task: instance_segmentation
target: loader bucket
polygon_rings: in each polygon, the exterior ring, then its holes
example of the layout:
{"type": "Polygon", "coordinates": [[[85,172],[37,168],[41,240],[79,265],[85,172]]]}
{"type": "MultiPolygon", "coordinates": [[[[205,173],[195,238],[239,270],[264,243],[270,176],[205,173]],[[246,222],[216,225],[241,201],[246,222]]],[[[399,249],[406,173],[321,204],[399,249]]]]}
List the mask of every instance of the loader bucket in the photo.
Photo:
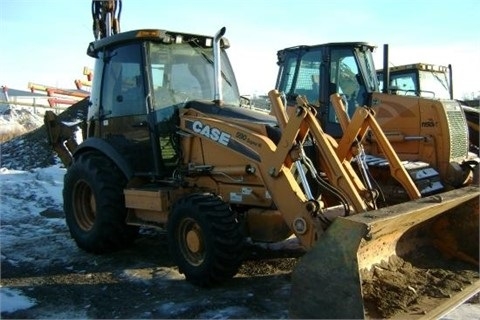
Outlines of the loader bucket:
{"type": "Polygon", "coordinates": [[[376,318],[439,318],[480,291],[478,264],[479,240],[479,200],[480,190],[477,185],[459,189],[377,210],[345,217],[337,217],[310,251],[302,257],[293,273],[289,314],[290,318],[351,319],[376,318]]]}

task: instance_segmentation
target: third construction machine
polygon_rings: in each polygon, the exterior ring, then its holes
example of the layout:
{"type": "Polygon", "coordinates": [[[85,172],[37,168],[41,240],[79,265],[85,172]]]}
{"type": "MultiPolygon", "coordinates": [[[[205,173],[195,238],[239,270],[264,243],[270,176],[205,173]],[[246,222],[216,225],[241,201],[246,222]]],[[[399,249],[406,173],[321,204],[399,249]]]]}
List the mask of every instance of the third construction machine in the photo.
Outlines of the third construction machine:
{"type": "MultiPolygon", "coordinates": [[[[241,266],[243,248],[247,237],[256,242],[274,242],[284,240],[294,234],[308,253],[300,259],[298,273],[312,283],[298,286],[294,280],[292,300],[303,302],[290,307],[290,317],[343,318],[360,318],[377,315],[364,301],[360,271],[397,255],[401,256],[443,239],[411,234],[412,229],[419,230],[438,224],[426,222],[452,215],[451,209],[478,202],[479,190],[475,186],[444,192],[439,196],[422,197],[373,117],[370,107],[359,108],[351,123],[341,111],[342,101],[336,100],[346,131],[363,133],[370,127],[386,153],[395,178],[414,200],[381,209],[376,205],[376,190],[367,187],[350,162],[358,146],[356,133],[344,138],[338,143],[325,133],[316,115],[318,110],[300,97],[292,114],[286,115],[278,90],[269,92],[275,116],[242,108],[234,75],[226,53],[229,44],[223,27],[214,37],[163,30],[136,30],[108,35],[89,44],[87,53],[95,59],[94,79],[82,141],[75,140],[75,130],[60,122],[53,113],[46,113],[45,120],[50,142],[66,166],[63,194],[65,216],[71,235],[80,248],[90,252],[101,253],[123,248],[134,240],[140,225],[165,229],[172,257],[188,281],[201,286],[210,286],[232,278],[241,266]]],[[[466,286],[457,299],[467,299],[479,285],[478,281],[466,286]]],[[[460,241],[470,225],[455,224],[455,234],[460,241]]],[[[449,231],[450,225],[441,224],[444,230],[449,231]]]]}
{"type": "MultiPolygon", "coordinates": [[[[384,69],[377,70],[377,74],[379,79],[380,88],[382,92],[400,95],[411,95],[423,97],[430,99],[454,100],[453,87],[453,80],[452,65],[444,66],[425,63],[415,63],[402,65],[386,68],[388,60],[388,54],[385,54],[384,69]],[[390,86],[384,86],[385,81],[390,86]],[[388,73],[384,71],[388,69],[388,73]]],[[[480,109],[469,105],[467,101],[458,100],[465,114],[469,131],[470,146],[470,150],[480,155],[479,131],[480,123],[479,124],[480,109]]],[[[384,45],[384,52],[388,52],[388,45],[384,45]]]]}

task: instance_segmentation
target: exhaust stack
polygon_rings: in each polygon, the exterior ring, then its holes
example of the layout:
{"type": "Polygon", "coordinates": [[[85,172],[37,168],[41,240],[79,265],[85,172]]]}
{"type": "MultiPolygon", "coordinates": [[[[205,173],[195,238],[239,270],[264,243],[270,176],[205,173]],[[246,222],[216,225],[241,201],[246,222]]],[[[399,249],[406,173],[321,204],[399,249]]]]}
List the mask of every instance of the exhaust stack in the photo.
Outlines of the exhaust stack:
{"type": "Polygon", "coordinates": [[[226,31],[226,27],[222,27],[217,33],[214,38],[213,48],[214,56],[214,94],[214,101],[216,104],[220,104],[223,98],[222,95],[222,88],[221,67],[220,44],[220,40],[224,35],[226,31]]]}

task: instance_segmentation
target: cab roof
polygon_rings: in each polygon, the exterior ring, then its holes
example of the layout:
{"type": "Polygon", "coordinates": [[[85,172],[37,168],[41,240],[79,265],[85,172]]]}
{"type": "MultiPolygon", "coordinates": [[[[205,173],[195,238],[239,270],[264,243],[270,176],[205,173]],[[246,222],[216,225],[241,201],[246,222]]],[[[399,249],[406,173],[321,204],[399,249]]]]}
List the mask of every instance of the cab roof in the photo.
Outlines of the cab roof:
{"type": "MultiPolygon", "coordinates": [[[[397,66],[390,67],[390,72],[399,72],[403,71],[420,70],[436,72],[446,73],[448,69],[448,67],[440,65],[436,65],[427,63],[415,63],[413,64],[409,64],[397,66]]],[[[377,71],[383,72],[383,69],[377,71]]]]}
{"type": "MultiPolygon", "coordinates": [[[[198,46],[207,48],[213,46],[213,36],[209,36],[171,31],[156,29],[139,29],[120,33],[109,36],[90,43],[87,49],[87,54],[92,57],[97,57],[97,53],[102,50],[109,47],[128,42],[145,41],[155,41],[167,44],[175,44],[187,42],[193,42],[198,46]]],[[[223,48],[229,48],[229,42],[227,38],[222,37],[219,45],[223,48]]]]}
{"type": "Polygon", "coordinates": [[[377,46],[373,44],[366,42],[331,42],[329,43],[313,45],[302,45],[285,48],[281,50],[277,51],[279,52],[286,51],[307,50],[316,48],[327,47],[359,47],[366,46],[372,49],[378,48],[377,47],[377,46]]]}

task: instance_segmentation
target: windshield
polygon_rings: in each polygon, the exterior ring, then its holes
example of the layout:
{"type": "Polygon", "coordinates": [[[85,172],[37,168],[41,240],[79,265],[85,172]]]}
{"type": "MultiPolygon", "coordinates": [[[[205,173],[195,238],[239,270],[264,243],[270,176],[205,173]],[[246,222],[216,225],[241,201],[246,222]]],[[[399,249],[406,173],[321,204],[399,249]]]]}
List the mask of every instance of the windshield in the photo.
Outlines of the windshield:
{"type": "Polygon", "coordinates": [[[433,92],[434,98],[443,99],[449,99],[450,95],[448,81],[446,73],[437,72],[423,71],[419,71],[420,96],[431,95],[433,92]]]}
{"type": "MultiPolygon", "coordinates": [[[[349,46],[341,46],[337,47],[333,47],[331,51],[330,72],[330,87],[329,94],[336,92],[344,96],[348,115],[352,116],[356,107],[368,105],[371,92],[378,91],[378,82],[371,52],[371,47],[367,46],[355,46],[353,49],[349,46]]],[[[330,113],[330,121],[335,122],[335,113],[330,113]]]]}
{"type": "Polygon", "coordinates": [[[364,81],[368,92],[375,92],[379,90],[379,86],[378,81],[376,74],[376,70],[374,65],[373,58],[370,47],[364,46],[356,49],[356,53],[359,65],[359,67],[361,70],[360,74],[363,75],[364,81]]]}
{"type": "MultiPolygon", "coordinates": [[[[419,96],[427,98],[450,99],[449,84],[447,74],[440,72],[435,72],[415,69],[405,72],[390,72],[390,88],[396,91],[397,94],[409,95],[414,96],[419,96]]],[[[383,73],[379,71],[379,77],[383,77],[383,73]]],[[[382,88],[383,86],[383,80],[382,82],[382,88]]]]}
{"type": "MultiPolygon", "coordinates": [[[[213,49],[196,47],[187,43],[167,45],[159,43],[149,43],[148,53],[149,53],[154,109],[158,110],[172,105],[183,104],[191,100],[207,100],[212,101],[214,98],[214,84],[213,49]]],[[[232,69],[226,53],[222,50],[221,52],[222,88],[223,101],[227,104],[236,105],[240,104],[238,89],[232,69]]]]}
{"type": "MultiPolygon", "coordinates": [[[[418,80],[416,76],[416,71],[409,71],[411,72],[394,73],[390,71],[390,84],[389,89],[394,90],[397,94],[412,95],[417,95],[418,89],[418,80]]],[[[382,91],[383,89],[383,71],[379,73],[379,77],[382,79],[381,84],[382,91]]]]}

